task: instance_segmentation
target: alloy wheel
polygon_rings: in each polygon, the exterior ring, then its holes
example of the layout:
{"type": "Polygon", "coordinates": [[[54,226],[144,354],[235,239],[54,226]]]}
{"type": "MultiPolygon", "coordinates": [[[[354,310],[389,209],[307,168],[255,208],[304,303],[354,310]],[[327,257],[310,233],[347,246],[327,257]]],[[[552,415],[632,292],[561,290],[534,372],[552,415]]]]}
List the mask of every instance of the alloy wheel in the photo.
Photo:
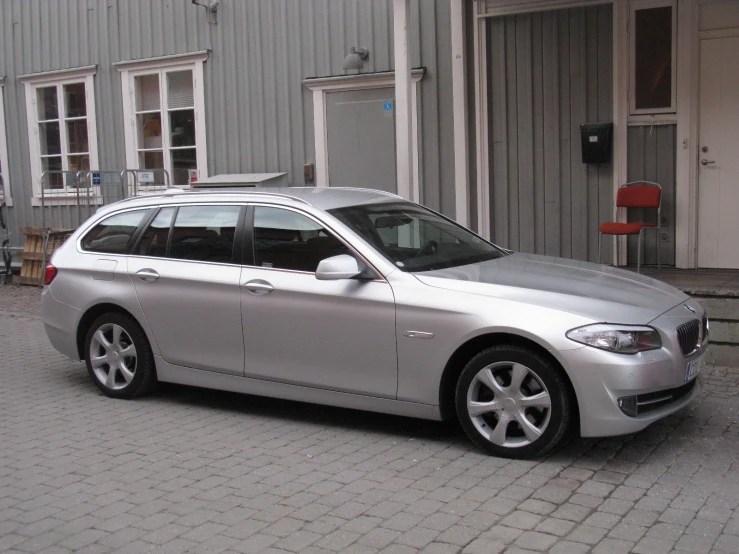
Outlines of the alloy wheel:
{"type": "Polygon", "coordinates": [[[122,326],[112,323],[106,323],[98,328],[93,335],[90,344],[90,363],[95,376],[105,387],[114,390],[124,389],[134,379],[137,363],[137,355],[136,348],[129,334],[122,326]]]}
{"type": "Polygon", "coordinates": [[[550,421],[552,402],[549,392],[541,379],[532,369],[520,363],[502,361],[488,365],[480,370],[470,382],[467,393],[466,405],[470,420],[480,434],[492,443],[501,447],[514,448],[527,446],[537,440],[545,431],[550,421]]]}

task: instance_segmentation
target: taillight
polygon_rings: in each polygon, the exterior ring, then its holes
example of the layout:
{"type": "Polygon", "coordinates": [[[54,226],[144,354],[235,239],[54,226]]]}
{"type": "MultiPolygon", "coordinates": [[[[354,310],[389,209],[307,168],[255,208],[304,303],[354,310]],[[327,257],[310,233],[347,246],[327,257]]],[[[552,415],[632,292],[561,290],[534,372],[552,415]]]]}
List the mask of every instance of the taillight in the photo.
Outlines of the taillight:
{"type": "Polygon", "coordinates": [[[57,268],[50,264],[46,267],[44,276],[43,285],[46,286],[50,285],[56,276],[58,272],[57,268]]]}

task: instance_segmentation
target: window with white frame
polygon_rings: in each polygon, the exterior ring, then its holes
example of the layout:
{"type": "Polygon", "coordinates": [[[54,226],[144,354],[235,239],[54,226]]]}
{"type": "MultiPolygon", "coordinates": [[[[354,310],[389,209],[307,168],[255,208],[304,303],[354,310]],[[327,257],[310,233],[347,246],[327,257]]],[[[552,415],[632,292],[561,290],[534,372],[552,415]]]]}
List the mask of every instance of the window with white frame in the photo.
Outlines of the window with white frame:
{"type": "Polygon", "coordinates": [[[183,186],[207,175],[206,160],[202,66],[206,54],[186,55],[186,61],[179,57],[118,64],[124,89],[124,117],[127,123],[126,137],[127,164],[129,169],[151,170],[154,177],[154,184],[139,183],[140,186],[163,185],[168,184],[183,186]],[[168,178],[164,177],[164,172],[155,170],[165,170],[168,178]]]}
{"type": "Polygon", "coordinates": [[[676,15],[677,7],[675,1],[647,1],[632,4],[630,25],[631,37],[630,111],[632,115],[647,114],[676,113],[676,15]]]}
{"type": "Polygon", "coordinates": [[[35,195],[40,195],[40,186],[44,186],[44,194],[63,195],[76,192],[76,172],[98,168],[97,139],[95,120],[94,87],[93,82],[94,68],[21,76],[20,80],[25,84],[30,159],[35,195]]]}
{"type": "Polygon", "coordinates": [[[7,167],[8,159],[5,120],[4,101],[4,83],[0,78],[0,203],[5,202],[7,206],[12,206],[12,200],[10,194],[10,185],[8,175],[8,169],[7,167]]]}

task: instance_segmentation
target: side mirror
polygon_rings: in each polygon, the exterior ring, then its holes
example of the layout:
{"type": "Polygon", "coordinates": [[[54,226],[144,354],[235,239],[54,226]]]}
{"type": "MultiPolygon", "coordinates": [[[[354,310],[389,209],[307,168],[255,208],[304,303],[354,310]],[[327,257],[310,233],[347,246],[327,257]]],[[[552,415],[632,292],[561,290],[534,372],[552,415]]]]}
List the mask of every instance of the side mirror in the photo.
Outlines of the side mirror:
{"type": "Polygon", "coordinates": [[[337,280],[350,279],[359,275],[362,271],[357,260],[353,257],[347,254],[343,254],[321,260],[316,270],[315,275],[318,280],[337,280]]]}

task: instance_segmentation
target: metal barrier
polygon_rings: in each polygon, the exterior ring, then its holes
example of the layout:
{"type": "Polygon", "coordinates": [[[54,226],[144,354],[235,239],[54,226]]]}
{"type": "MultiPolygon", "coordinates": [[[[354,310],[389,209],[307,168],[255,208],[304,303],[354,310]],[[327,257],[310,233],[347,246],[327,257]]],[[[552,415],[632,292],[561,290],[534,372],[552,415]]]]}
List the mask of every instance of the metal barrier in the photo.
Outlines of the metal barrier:
{"type": "Polygon", "coordinates": [[[4,181],[2,175],[0,175],[0,248],[2,251],[2,258],[3,264],[0,268],[0,284],[4,285],[9,283],[12,277],[12,272],[11,268],[12,260],[12,256],[10,250],[10,244],[11,232],[9,222],[9,213],[5,198],[4,181]]]}
{"type": "Polygon", "coordinates": [[[154,193],[164,190],[170,187],[170,177],[169,172],[165,169],[126,169],[120,172],[120,181],[123,193],[125,198],[154,193]]]}
{"type": "Polygon", "coordinates": [[[87,170],[74,171],[52,170],[43,172],[41,178],[41,213],[43,244],[42,268],[46,266],[47,258],[66,238],[101,206],[139,195],[154,194],[164,190],[170,186],[170,175],[165,169],[142,170],[138,169],[126,169],[122,171],[109,171],[87,170]]]}

